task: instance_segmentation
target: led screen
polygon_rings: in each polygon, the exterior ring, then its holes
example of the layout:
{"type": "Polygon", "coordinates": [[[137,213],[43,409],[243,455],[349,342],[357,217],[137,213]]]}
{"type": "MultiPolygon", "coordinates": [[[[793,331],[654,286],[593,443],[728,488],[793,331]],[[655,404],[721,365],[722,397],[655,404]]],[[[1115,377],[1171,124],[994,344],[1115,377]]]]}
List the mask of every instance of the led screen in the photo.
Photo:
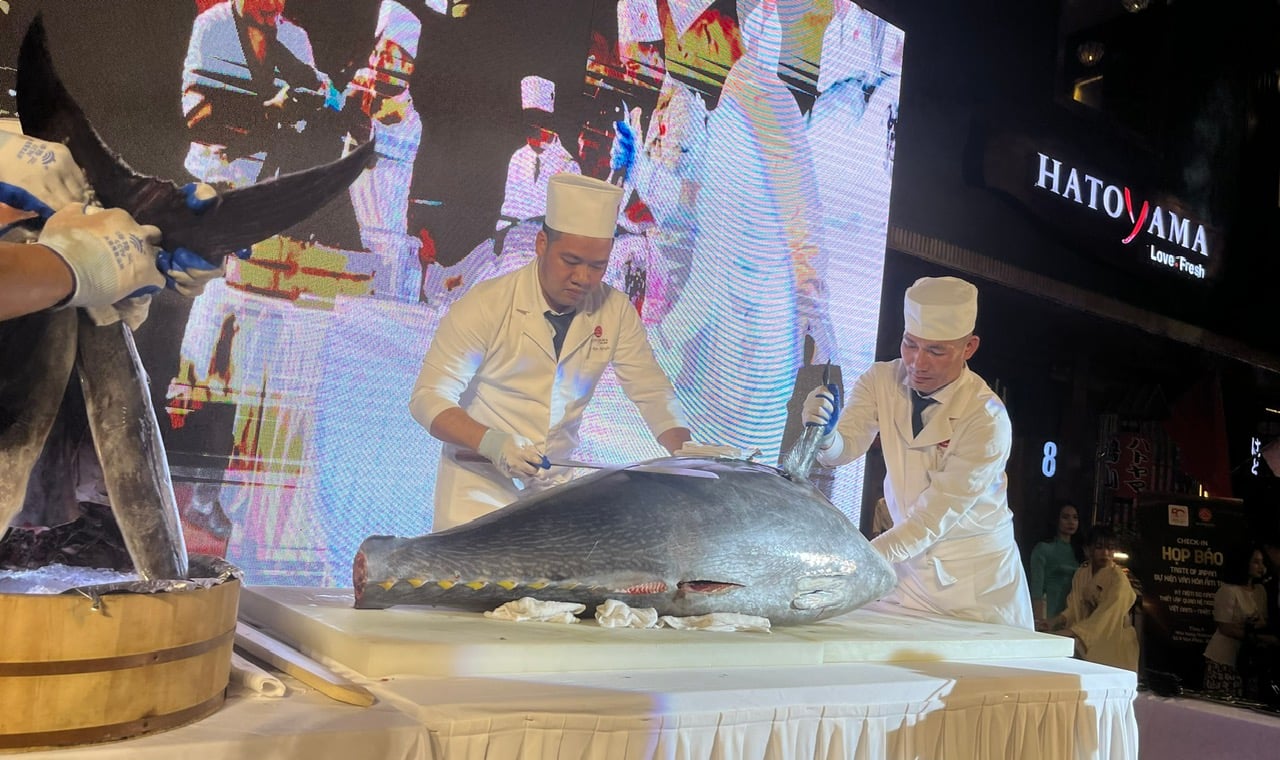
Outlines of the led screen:
{"type": "MultiPolygon", "coordinates": [[[[294,229],[255,246],[248,261],[229,260],[227,274],[190,303],[166,293],[140,332],[190,548],[227,554],[255,584],[348,585],[355,547],[370,534],[417,535],[429,530],[439,444],[408,415],[408,398],[435,327],[450,305],[477,283],[528,264],[545,209],[547,177],[566,170],[606,178],[618,119],[629,119],[642,139],[630,171],[606,282],[628,295],[643,319],[660,364],[674,383],[697,441],[738,447],[762,461],[776,462],[796,433],[797,402],[819,381],[826,364],[849,381],[872,363],[876,337],[903,48],[903,33],[853,3],[646,0],[553,2],[246,2],[198,2],[181,17],[160,13],[158,52],[125,52],[109,60],[146,71],[138,81],[155,112],[149,140],[139,135],[126,84],[112,105],[68,51],[101,43],[89,25],[50,19],[55,60],[106,140],[136,165],[182,182],[199,179],[223,188],[240,187],[336,158],[367,139],[376,139],[379,159],[342,198],[294,229]]],[[[611,374],[606,373],[584,418],[579,460],[620,464],[663,454],[611,374]]],[[[821,480],[836,504],[856,521],[862,490],[862,461],[821,480]]]]}

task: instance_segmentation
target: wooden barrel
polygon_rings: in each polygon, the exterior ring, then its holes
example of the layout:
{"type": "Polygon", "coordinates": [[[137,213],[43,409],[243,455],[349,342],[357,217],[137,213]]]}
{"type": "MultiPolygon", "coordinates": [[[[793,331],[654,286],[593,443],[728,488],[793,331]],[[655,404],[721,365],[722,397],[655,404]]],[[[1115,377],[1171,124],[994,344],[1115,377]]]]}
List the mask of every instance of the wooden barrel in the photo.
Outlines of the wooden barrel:
{"type": "Polygon", "coordinates": [[[229,677],[240,583],[232,578],[209,588],[153,593],[123,593],[103,595],[96,601],[81,595],[0,594],[0,750],[60,746],[115,740],[169,729],[204,718],[221,707],[229,677]]]}

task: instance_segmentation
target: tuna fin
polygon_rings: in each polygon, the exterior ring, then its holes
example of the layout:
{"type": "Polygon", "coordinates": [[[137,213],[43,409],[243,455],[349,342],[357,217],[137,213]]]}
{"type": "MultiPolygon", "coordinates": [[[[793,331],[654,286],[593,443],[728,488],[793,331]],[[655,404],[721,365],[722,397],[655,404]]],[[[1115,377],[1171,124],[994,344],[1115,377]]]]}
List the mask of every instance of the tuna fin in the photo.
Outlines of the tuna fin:
{"type": "Polygon", "coordinates": [[[80,317],[77,341],[78,368],[86,411],[112,509],[137,572],[145,579],[186,579],[189,575],[188,557],[163,442],[148,389],[147,378],[129,328],[122,322],[98,328],[83,310],[76,310],[80,317]]]}
{"type": "Polygon", "coordinates": [[[725,581],[697,580],[690,581],[681,581],[677,584],[680,591],[688,593],[717,594],[728,592],[738,588],[743,588],[742,584],[725,581]]]}
{"type": "Polygon", "coordinates": [[[849,594],[848,585],[850,579],[846,576],[811,576],[799,579],[798,588],[798,594],[792,599],[791,606],[795,609],[820,609],[837,605],[847,601],[849,594]]]}
{"type": "Polygon", "coordinates": [[[25,135],[66,144],[103,206],[124,208],[140,223],[158,226],[163,233],[162,248],[169,250],[184,246],[217,265],[226,254],[239,251],[279,233],[305,219],[346,189],[375,157],[372,140],[336,161],[249,186],[220,193],[215,203],[198,214],[187,206],[187,198],[177,183],[137,173],[106,145],[57,75],[49,53],[42,18],[37,16],[27,31],[20,48],[16,92],[19,115],[25,135]]]}

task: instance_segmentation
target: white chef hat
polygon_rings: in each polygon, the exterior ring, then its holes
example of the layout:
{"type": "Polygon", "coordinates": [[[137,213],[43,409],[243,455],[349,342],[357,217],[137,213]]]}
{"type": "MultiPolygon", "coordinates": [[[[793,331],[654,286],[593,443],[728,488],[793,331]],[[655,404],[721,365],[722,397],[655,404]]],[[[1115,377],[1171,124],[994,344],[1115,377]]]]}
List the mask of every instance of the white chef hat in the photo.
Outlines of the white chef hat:
{"type": "Polygon", "coordinates": [[[938,341],[954,340],[966,337],[974,331],[977,313],[977,287],[965,281],[954,277],[928,277],[919,279],[905,292],[904,303],[905,331],[922,340],[938,341]]]}
{"type": "Polygon", "coordinates": [[[559,232],[597,238],[613,238],[619,207],[624,193],[621,188],[604,181],[572,173],[559,173],[548,179],[546,225],[550,228],[559,232]]]}
{"type": "Polygon", "coordinates": [[[523,109],[537,109],[550,113],[554,112],[555,86],[553,82],[539,76],[526,76],[521,81],[521,100],[523,109]]]}
{"type": "Polygon", "coordinates": [[[684,35],[701,14],[705,12],[712,4],[713,0],[669,0],[668,4],[675,26],[676,36],[684,35]]]}

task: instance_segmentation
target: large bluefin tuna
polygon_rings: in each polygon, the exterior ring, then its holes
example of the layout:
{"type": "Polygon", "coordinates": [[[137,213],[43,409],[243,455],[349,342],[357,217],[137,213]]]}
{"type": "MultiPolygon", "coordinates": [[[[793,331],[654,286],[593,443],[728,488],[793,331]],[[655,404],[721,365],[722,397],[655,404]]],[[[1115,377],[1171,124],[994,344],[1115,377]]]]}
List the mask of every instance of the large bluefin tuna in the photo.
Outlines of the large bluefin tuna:
{"type": "Polygon", "coordinates": [[[749,461],[678,457],[652,461],[647,469],[604,470],[520,501],[453,529],[416,538],[376,536],[366,539],[354,560],[355,600],[358,608],[383,608],[400,604],[435,605],[466,610],[486,610],[521,597],[584,603],[589,609],[610,598],[677,617],[727,611],[766,617],[775,625],[808,623],[850,611],[885,594],[895,583],[894,573],[852,523],[802,477],[749,461]],[[714,473],[717,478],[693,477],[652,468],[656,464],[714,473]]]}

